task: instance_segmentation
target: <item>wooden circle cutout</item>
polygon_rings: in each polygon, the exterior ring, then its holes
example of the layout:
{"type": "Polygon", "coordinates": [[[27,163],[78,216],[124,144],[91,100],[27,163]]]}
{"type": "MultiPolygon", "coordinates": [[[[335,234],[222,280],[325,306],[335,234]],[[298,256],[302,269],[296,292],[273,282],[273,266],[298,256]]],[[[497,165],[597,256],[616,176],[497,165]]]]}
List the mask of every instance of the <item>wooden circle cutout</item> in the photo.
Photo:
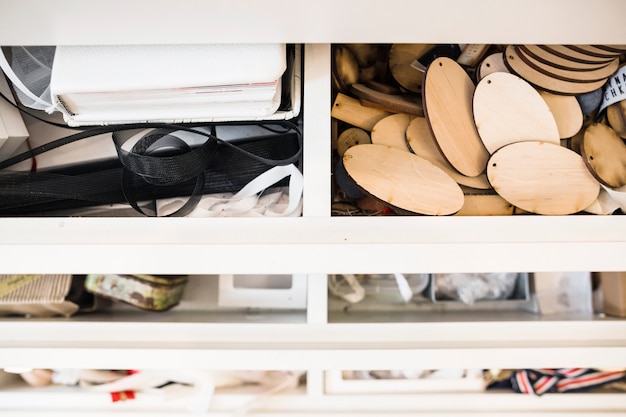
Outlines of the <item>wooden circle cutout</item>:
{"type": "Polygon", "coordinates": [[[371,142],[374,144],[385,145],[408,152],[410,151],[407,145],[405,133],[410,122],[413,116],[406,114],[400,113],[388,116],[382,119],[374,125],[371,134],[371,142]]]}
{"type": "Polygon", "coordinates": [[[434,60],[428,67],[425,74],[423,89],[423,105],[426,116],[436,141],[444,156],[455,169],[465,176],[474,177],[483,173],[489,155],[478,134],[474,121],[472,107],[472,101],[475,87],[470,77],[460,65],[450,58],[441,57],[434,60]]]}
{"type": "Polygon", "coordinates": [[[607,125],[600,123],[595,123],[586,128],[583,138],[581,148],[581,153],[587,166],[591,172],[600,183],[612,188],[618,188],[626,185],[626,146],[623,141],[613,129],[607,125]]]}
{"type": "Polygon", "coordinates": [[[508,73],[497,72],[490,74],[481,80],[477,85],[473,100],[474,118],[481,139],[488,152],[492,153],[503,146],[520,141],[544,141],[559,144],[560,140],[557,124],[548,106],[535,88],[518,76],[508,73]]]}
{"type": "Polygon", "coordinates": [[[371,139],[369,133],[362,129],[357,127],[353,127],[345,130],[341,133],[337,139],[337,152],[339,156],[343,156],[343,155],[347,149],[358,144],[366,144],[371,143],[371,139]]]}
{"type": "Polygon", "coordinates": [[[490,74],[496,72],[509,72],[508,68],[504,62],[504,58],[503,53],[499,52],[490,55],[483,59],[478,69],[477,73],[477,77],[478,81],[490,74]]]}
{"type": "Polygon", "coordinates": [[[423,73],[419,71],[411,66],[413,62],[421,57],[436,45],[430,44],[394,44],[390,47],[388,63],[389,70],[396,82],[409,91],[413,92],[420,93],[423,80],[423,73]]]}
{"type": "Polygon", "coordinates": [[[347,150],[343,158],[344,166],[349,176],[365,191],[388,205],[407,212],[430,215],[446,215],[453,214],[460,210],[463,205],[464,195],[458,184],[441,169],[425,159],[414,154],[383,145],[370,144],[354,146],[347,150]]]}
{"type": "Polygon", "coordinates": [[[525,54],[523,50],[512,45],[509,45],[506,50],[507,55],[514,50],[521,59],[528,65],[540,72],[555,78],[565,81],[587,83],[605,80],[617,70],[619,65],[619,60],[616,58],[604,66],[596,69],[582,70],[570,70],[560,69],[543,63],[525,54]]]}
{"type": "Polygon", "coordinates": [[[512,72],[516,74],[538,88],[557,94],[576,95],[590,92],[602,87],[606,81],[605,79],[593,82],[574,82],[562,80],[549,76],[542,72],[537,70],[523,61],[513,48],[505,56],[505,62],[512,72]]]}
{"type": "Polygon", "coordinates": [[[580,155],[562,146],[545,142],[518,142],[501,148],[490,157],[487,168],[487,177],[497,193],[512,204],[532,213],[551,215],[564,215],[580,212],[593,203],[599,194],[600,185],[588,170],[580,155]]]}
{"type": "Polygon", "coordinates": [[[461,174],[452,167],[445,158],[438,147],[426,120],[424,117],[416,117],[411,120],[406,130],[406,139],[409,150],[419,156],[429,161],[440,168],[449,175],[458,183],[465,186],[478,189],[489,189],[492,187],[487,180],[485,173],[475,177],[468,177],[461,174]]]}
{"type": "Polygon", "coordinates": [[[584,118],[581,106],[575,96],[558,95],[544,91],[539,91],[539,93],[548,106],[556,122],[558,130],[559,138],[564,139],[571,138],[579,132],[583,125],[584,118]]]}
{"type": "Polygon", "coordinates": [[[538,61],[556,68],[575,71],[580,70],[587,70],[600,68],[608,64],[604,62],[596,63],[583,63],[559,56],[552,53],[551,51],[544,49],[537,45],[519,45],[518,48],[522,50],[526,55],[531,57],[538,61]]]}

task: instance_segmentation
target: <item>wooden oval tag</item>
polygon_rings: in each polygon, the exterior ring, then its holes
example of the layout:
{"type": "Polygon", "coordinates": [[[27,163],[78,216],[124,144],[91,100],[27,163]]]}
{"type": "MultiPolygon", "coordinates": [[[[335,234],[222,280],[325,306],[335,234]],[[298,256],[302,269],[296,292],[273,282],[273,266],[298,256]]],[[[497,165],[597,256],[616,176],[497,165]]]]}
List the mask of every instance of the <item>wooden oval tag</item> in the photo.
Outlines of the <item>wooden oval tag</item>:
{"type": "Polygon", "coordinates": [[[623,141],[613,129],[609,126],[601,123],[595,123],[587,127],[584,134],[581,147],[581,153],[589,169],[599,182],[607,186],[613,188],[618,188],[626,185],[626,146],[623,141]]]}
{"type": "Polygon", "coordinates": [[[343,158],[344,166],[349,176],[364,190],[378,199],[391,206],[407,212],[430,215],[446,215],[453,214],[460,210],[463,205],[463,192],[457,183],[441,169],[428,161],[414,154],[383,145],[367,144],[352,147],[346,151],[343,158]]]}
{"type": "Polygon", "coordinates": [[[369,134],[365,130],[356,127],[352,127],[345,130],[341,133],[337,139],[337,152],[339,156],[343,156],[343,155],[347,149],[358,144],[366,144],[371,143],[371,139],[369,134]]]}
{"type": "Polygon", "coordinates": [[[559,56],[554,54],[549,50],[544,49],[537,45],[521,45],[517,48],[521,50],[527,55],[541,62],[553,66],[553,67],[568,70],[587,70],[600,68],[608,64],[604,62],[596,63],[583,63],[559,56]]]}
{"type": "Polygon", "coordinates": [[[503,53],[495,53],[486,57],[481,63],[478,69],[477,73],[477,77],[478,81],[490,74],[496,72],[509,72],[509,68],[505,65],[504,60],[503,53]]]}
{"type": "Polygon", "coordinates": [[[424,110],[433,135],[444,156],[453,167],[463,175],[471,177],[477,176],[484,172],[487,159],[489,155],[478,134],[474,121],[472,107],[472,101],[475,87],[470,77],[460,65],[450,58],[441,57],[434,60],[428,67],[425,74],[422,94],[424,110]]]}
{"type": "Polygon", "coordinates": [[[555,78],[566,81],[584,83],[605,80],[617,70],[619,65],[619,59],[615,58],[604,66],[595,69],[581,70],[571,70],[558,68],[541,62],[526,54],[523,50],[513,45],[509,45],[506,49],[506,53],[510,54],[513,50],[527,65],[540,72],[555,78]]]}
{"type": "Polygon", "coordinates": [[[602,48],[592,45],[564,45],[568,48],[578,52],[582,54],[590,56],[596,58],[614,58],[619,56],[623,52],[608,51],[602,48]]]}
{"type": "Polygon", "coordinates": [[[490,157],[487,168],[487,176],[495,191],[510,203],[531,213],[551,215],[563,215],[577,213],[590,206],[596,199],[599,193],[600,185],[588,170],[580,155],[564,147],[550,143],[538,142],[519,142],[502,147],[490,157]]]}
{"type": "Polygon", "coordinates": [[[407,145],[405,132],[413,116],[407,114],[399,113],[388,116],[376,123],[373,128],[371,134],[371,143],[376,144],[390,146],[408,152],[410,151],[407,145]]]}
{"type": "Polygon", "coordinates": [[[443,156],[429,128],[428,123],[424,117],[415,117],[409,124],[406,130],[406,139],[409,150],[419,156],[429,161],[440,168],[449,175],[458,183],[465,186],[478,189],[490,189],[491,187],[487,179],[485,173],[475,177],[468,177],[461,174],[453,168],[443,156]]]}
{"type": "Polygon", "coordinates": [[[557,124],[548,106],[537,91],[523,79],[510,73],[497,72],[488,75],[478,83],[473,99],[474,113],[474,119],[481,139],[487,150],[491,153],[508,144],[521,141],[534,141],[539,140],[559,144],[560,140],[557,124]]]}
{"type": "Polygon", "coordinates": [[[591,82],[574,82],[562,80],[548,75],[527,64],[517,53],[513,48],[505,56],[505,62],[511,71],[527,81],[537,87],[556,94],[576,95],[590,92],[602,87],[605,83],[607,79],[591,82]]]}
{"type": "Polygon", "coordinates": [[[565,45],[558,45],[550,44],[548,45],[538,45],[543,49],[548,51],[555,55],[568,59],[582,63],[607,63],[612,60],[612,58],[600,57],[594,57],[587,54],[576,51],[570,48],[565,45]]]}
{"type": "Polygon", "coordinates": [[[558,95],[544,91],[539,91],[539,93],[548,106],[556,122],[560,139],[571,138],[579,132],[582,127],[584,118],[582,110],[578,100],[575,96],[558,95]]]}

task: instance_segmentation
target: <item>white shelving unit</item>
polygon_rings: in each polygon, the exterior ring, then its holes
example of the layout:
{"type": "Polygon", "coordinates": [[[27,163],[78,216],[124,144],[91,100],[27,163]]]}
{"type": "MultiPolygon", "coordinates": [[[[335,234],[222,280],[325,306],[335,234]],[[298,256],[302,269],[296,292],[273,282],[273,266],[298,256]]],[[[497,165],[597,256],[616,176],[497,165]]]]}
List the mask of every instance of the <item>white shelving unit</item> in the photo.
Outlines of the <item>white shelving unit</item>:
{"type": "MultiPolygon", "coordinates": [[[[331,395],[324,392],[323,371],[344,369],[391,369],[403,367],[487,367],[491,368],[546,367],[626,367],[626,321],[596,317],[544,318],[530,315],[453,317],[440,316],[421,322],[393,315],[375,323],[362,316],[345,323],[329,322],[325,274],[340,273],[535,271],[626,271],[626,222],[623,216],[531,216],[480,218],[440,217],[330,218],[330,44],[337,42],[598,43],[626,44],[622,19],[626,14],[626,3],[619,0],[533,0],[505,3],[495,0],[426,2],[394,0],[294,1],[195,1],[187,0],[59,1],[0,0],[0,45],[284,42],[305,43],[304,94],[304,164],[305,186],[303,216],[298,218],[185,219],[165,218],[8,218],[0,219],[0,261],[3,273],[121,273],[248,274],[305,273],[309,275],[307,311],[260,318],[182,309],[166,315],[147,315],[130,311],[54,320],[0,319],[0,367],[169,368],[308,370],[307,388],[269,398],[254,409],[254,415],[378,415],[460,415],[559,416],[572,415],[614,416],[626,413],[626,395],[599,394],[550,395],[538,398],[511,394],[331,395]]],[[[54,398],[70,398],[72,391],[48,395],[2,383],[0,387],[0,412],[19,417],[85,415],[90,399],[83,396],[76,408],[54,398]]],[[[246,393],[228,393],[215,396],[215,415],[227,415],[251,396],[246,393]]],[[[184,416],[187,412],[163,408],[156,410],[128,409],[129,416],[184,416]]],[[[104,406],[87,414],[93,417],[113,416],[112,407],[104,406]]]]}

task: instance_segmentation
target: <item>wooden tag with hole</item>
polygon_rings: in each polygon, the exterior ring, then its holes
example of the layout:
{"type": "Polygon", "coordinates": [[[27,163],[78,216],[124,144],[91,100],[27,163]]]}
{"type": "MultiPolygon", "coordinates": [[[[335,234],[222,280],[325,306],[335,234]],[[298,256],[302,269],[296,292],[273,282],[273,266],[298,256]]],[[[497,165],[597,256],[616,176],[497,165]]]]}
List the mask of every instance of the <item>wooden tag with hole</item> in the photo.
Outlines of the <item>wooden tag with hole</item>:
{"type": "Polygon", "coordinates": [[[581,156],[570,150],[555,144],[535,141],[537,142],[519,142],[502,147],[490,157],[487,168],[487,177],[497,193],[512,204],[532,213],[550,215],[563,215],[577,213],[590,206],[596,199],[599,193],[600,185],[586,167],[581,156]]]}
{"type": "Polygon", "coordinates": [[[453,167],[462,174],[471,177],[477,176],[484,172],[487,159],[489,155],[478,134],[474,121],[472,107],[472,101],[475,87],[470,77],[460,65],[450,58],[441,57],[434,60],[427,68],[424,79],[423,92],[423,103],[426,116],[434,137],[444,156],[453,167]]]}
{"type": "Polygon", "coordinates": [[[383,110],[364,106],[356,99],[341,93],[338,93],[335,99],[331,112],[331,117],[345,122],[353,126],[361,128],[367,131],[371,131],[374,125],[381,119],[390,115],[391,113],[383,110]]]}
{"type": "Polygon", "coordinates": [[[473,99],[474,117],[479,134],[486,149],[491,153],[508,144],[523,141],[534,141],[539,140],[559,144],[560,140],[557,124],[548,106],[534,87],[519,77],[509,73],[497,72],[488,75],[478,83],[473,99]]]}
{"type": "Polygon", "coordinates": [[[585,130],[581,146],[581,153],[589,169],[598,181],[607,186],[613,188],[618,188],[626,185],[626,146],[623,141],[612,128],[607,125],[600,123],[594,123],[585,130]]]}
{"type": "Polygon", "coordinates": [[[337,152],[339,156],[343,155],[347,149],[358,144],[366,144],[371,143],[371,139],[369,134],[365,130],[356,127],[352,127],[345,130],[338,136],[337,141],[337,152]]]}
{"type": "Polygon", "coordinates": [[[517,53],[516,49],[512,49],[505,54],[505,62],[512,72],[516,74],[538,88],[557,94],[576,95],[591,92],[605,85],[606,79],[593,82],[574,82],[562,80],[548,75],[527,64],[517,53]]]}
{"type": "Polygon", "coordinates": [[[607,64],[596,69],[580,70],[571,70],[561,69],[542,62],[533,58],[525,53],[521,48],[518,48],[513,45],[509,45],[506,49],[506,54],[509,54],[513,51],[528,65],[540,72],[555,78],[566,81],[586,83],[605,80],[617,70],[619,65],[619,59],[615,58],[607,64]]]}
{"type": "Polygon", "coordinates": [[[354,180],[356,184],[368,193],[390,206],[406,212],[429,215],[446,215],[453,214],[460,210],[463,205],[464,195],[459,185],[442,170],[428,161],[414,154],[383,145],[369,144],[371,145],[356,145],[345,152],[343,159],[344,166],[349,176],[354,180]]]}
{"type": "Polygon", "coordinates": [[[409,152],[406,140],[406,130],[413,116],[407,114],[397,113],[386,117],[378,122],[373,128],[371,134],[371,142],[375,144],[390,146],[404,151],[409,152]]]}
{"type": "Polygon", "coordinates": [[[600,68],[608,64],[604,62],[596,63],[598,62],[591,63],[579,62],[566,57],[556,55],[549,50],[543,48],[537,45],[519,45],[518,49],[522,50],[525,54],[540,62],[557,68],[576,71],[577,70],[590,70],[600,68]]]}
{"type": "Polygon", "coordinates": [[[539,93],[548,106],[556,122],[560,139],[570,138],[576,135],[582,127],[584,118],[581,107],[575,96],[558,95],[544,91],[539,91],[539,93]]]}
{"type": "Polygon", "coordinates": [[[492,187],[487,180],[485,173],[475,177],[468,177],[461,174],[453,168],[443,156],[429,128],[428,123],[424,117],[416,117],[411,120],[406,130],[406,140],[409,150],[419,156],[429,161],[443,170],[449,175],[458,183],[465,186],[478,189],[489,189],[492,187]]]}
{"type": "Polygon", "coordinates": [[[490,74],[496,72],[509,72],[509,68],[505,65],[504,60],[503,53],[495,53],[486,57],[481,63],[478,69],[477,73],[477,77],[478,81],[490,74]]]}

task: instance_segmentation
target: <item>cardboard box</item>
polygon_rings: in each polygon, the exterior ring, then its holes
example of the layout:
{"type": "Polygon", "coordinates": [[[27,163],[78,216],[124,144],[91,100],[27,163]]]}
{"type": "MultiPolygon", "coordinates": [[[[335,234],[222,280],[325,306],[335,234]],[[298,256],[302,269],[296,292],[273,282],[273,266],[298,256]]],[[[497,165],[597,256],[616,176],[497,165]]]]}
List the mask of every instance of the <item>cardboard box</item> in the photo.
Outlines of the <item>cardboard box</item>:
{"type": "Polygon", "coordinates": [[[626,272],[601,272],[599,274],[602,291],[604,308],[604,313],[608,315],[623,317],[626,317],[626,272]]]}

